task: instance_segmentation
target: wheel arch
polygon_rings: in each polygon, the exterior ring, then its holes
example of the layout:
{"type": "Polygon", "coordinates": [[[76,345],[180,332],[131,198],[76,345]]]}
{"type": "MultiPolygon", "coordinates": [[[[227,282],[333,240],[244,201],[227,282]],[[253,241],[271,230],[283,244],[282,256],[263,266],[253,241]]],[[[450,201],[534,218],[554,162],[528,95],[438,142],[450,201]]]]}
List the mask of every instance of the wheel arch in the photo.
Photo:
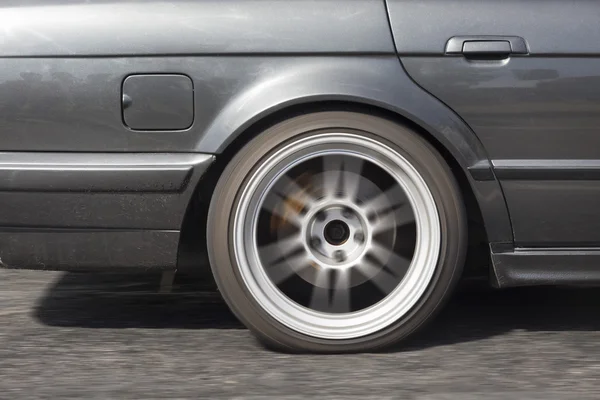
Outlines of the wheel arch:
{"type": "MultiPolygon", "coordinates": [[[[198,140],[196,151],[217,153],[217,159],[199,186],[200,209],[211,199],[206,188],[213,188],[226,164],[241,147],[266,128],[293,116],[315,112],[340,110],[374,114],[408,126],[422,135],[440,152],[451,166],[465,196],[467,208],[471,209],[470,218],[481,220],[486,242],[512,242],[512,228],[503,194],[481,142],[463,120],[444,104],[412,82],[403,70],[396,58],[393,65],[387,62],[372,63],[380,67],[369,69],[353,67],[346,68],[348,64],[340,64],[341,70],[329,66],[312,71],[302,70],[282,76],[276,74],[266,82],[260,80],[231,99],[198,140]],[[485,179],[475,178],[468,169],[477,165],[488,166],[485,179]]],[[[207,211],[201,211],[202,218],[206,218],[207,211]]],[[[195,226],[204,226],[196,222],[195,226]]]]}
{"type": "Polygon", "coordinates": [[[373,115],[404,125],[418,133],[436,148],[450,167],[458,182],[465,201],[469,219],[471,223],[470,232],[478,231],[477,237],[473,236],[473,241],[485,244],[487,251],[488,236],[480,203],[476,196],[478,182],[472,179],[468,169],[461,165],[452,149],[445,146],[428,130],[411,119],[388,108],[354,99],[338,100],[328,100],[306,99],[305,102],[294,103],[278,109],[258,120],[250,126],[225,147],[218,158],[214,173],[218,176],[229,160],[247,143],[260,133],[269,127],[296,116],[328,111],[343,111],[373,115]]]}

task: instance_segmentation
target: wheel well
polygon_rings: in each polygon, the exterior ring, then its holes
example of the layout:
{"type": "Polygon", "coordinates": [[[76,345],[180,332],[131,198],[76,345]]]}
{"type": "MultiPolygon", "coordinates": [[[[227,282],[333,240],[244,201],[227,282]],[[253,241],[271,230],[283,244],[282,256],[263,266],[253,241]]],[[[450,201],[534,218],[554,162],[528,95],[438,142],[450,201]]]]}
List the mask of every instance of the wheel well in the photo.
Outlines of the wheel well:
{"type": "Polygon", "coordinates": [[[356,103],[329,101],[295,105],[276,111],[251,125],[229,144],[221,154],[217,156],[215,163],[208,170],[196,189],[185,216],[182,228],[179,251],[178,270],[197,270],[200,263],[204,275],[210,275],[206,247],[206,234],[205,230],[209,207],[213,191],[221,174],[228,163],[240,149],[261,132],[278,123],[299,115],[327,111],[347,111],[374,115],[404,124],[420,134],[440,153],[451,169],[459,185],[464,200],[468,218],[469,238],[469,248],[465,270],[467,276],[486,275],[489,264],[488,240],[479,206],[464,170],[446,148],[430,133],[414,122],[392,111],[369,105],[356,103]]]}

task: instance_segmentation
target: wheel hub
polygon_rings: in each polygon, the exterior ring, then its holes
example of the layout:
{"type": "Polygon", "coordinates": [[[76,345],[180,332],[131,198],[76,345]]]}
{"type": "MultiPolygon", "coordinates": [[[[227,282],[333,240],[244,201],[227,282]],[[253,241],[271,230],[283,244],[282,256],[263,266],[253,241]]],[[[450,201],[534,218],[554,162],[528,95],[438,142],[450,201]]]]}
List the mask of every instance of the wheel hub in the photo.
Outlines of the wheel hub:
{"type": "Polygon", "coordinates": [[[306,218],[307,246],[310,252],[320,261],[320,265],[325,268],[345,269],[349,267],[364,254],[366,247],[366,239],[369,234],[369,227],[365,216],[358,210],[353,208],[346,204],[322,204],[312,216],[306,218]]]}
{"type": "Polygon", "coordinates": [[[324,229],[324,236],[327,242],[332,245],[337,246],[344,244],[348,240],[349,236],[349,227],[344,221],[340,220],[333,220],[326,225],[324,229]]]}

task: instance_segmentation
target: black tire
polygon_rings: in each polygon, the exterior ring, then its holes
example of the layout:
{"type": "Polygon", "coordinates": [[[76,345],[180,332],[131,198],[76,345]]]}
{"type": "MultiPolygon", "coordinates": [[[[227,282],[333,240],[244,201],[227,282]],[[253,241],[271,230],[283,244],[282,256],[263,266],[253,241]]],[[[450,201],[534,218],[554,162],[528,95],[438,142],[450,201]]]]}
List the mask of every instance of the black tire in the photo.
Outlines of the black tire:
{"type": "Polygon", "coordinates": [[[345,112],[323,112],[296,117],[278,124],[261,133],[239,151],[227,166],[218,183],[210,207],[207,230],[209,256],[214,277],[225,300],[236,316],[264,343],[282,350],[331,353],[376,351],[397,343],[415,332],[434,316],[449,296],[462,272],[467,241],[466,215],[459,187],[448,165],[432,145],[408,127],[386,119],[364,114],[345,112]],[[441,241],[438,261],[432,278],[423,294],[409,311],[383,329],[365,336],[347,339],[324,339],[306,335],[293,330],[275,319],[262,308],[249,291],[240,274],[232,244],[232,216],[240,197],[241,190],[265,157],[281,146],[308,135],[320,134],[329,130],[339,132],[351,131],[378,140],[403,156],[419,173],[427,185],[434,199],[440,221],[441,241]]]}

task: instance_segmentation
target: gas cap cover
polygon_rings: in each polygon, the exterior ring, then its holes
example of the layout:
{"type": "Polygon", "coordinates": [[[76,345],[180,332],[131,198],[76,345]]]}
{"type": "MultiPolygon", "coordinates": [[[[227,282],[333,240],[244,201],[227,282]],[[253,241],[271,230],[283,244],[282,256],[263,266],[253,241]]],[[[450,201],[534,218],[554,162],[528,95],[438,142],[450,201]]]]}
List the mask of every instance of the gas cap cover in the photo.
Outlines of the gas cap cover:
{"type": "Polygon", "coordinates": [[[188,129],[194,122],[194,92],[192,80],[187,76],[179,74],[140,74],[128,76],[123,82],[122,89],[122,114],[125,125],[134,130],[158,130],[163,131],[188,129]]]}

